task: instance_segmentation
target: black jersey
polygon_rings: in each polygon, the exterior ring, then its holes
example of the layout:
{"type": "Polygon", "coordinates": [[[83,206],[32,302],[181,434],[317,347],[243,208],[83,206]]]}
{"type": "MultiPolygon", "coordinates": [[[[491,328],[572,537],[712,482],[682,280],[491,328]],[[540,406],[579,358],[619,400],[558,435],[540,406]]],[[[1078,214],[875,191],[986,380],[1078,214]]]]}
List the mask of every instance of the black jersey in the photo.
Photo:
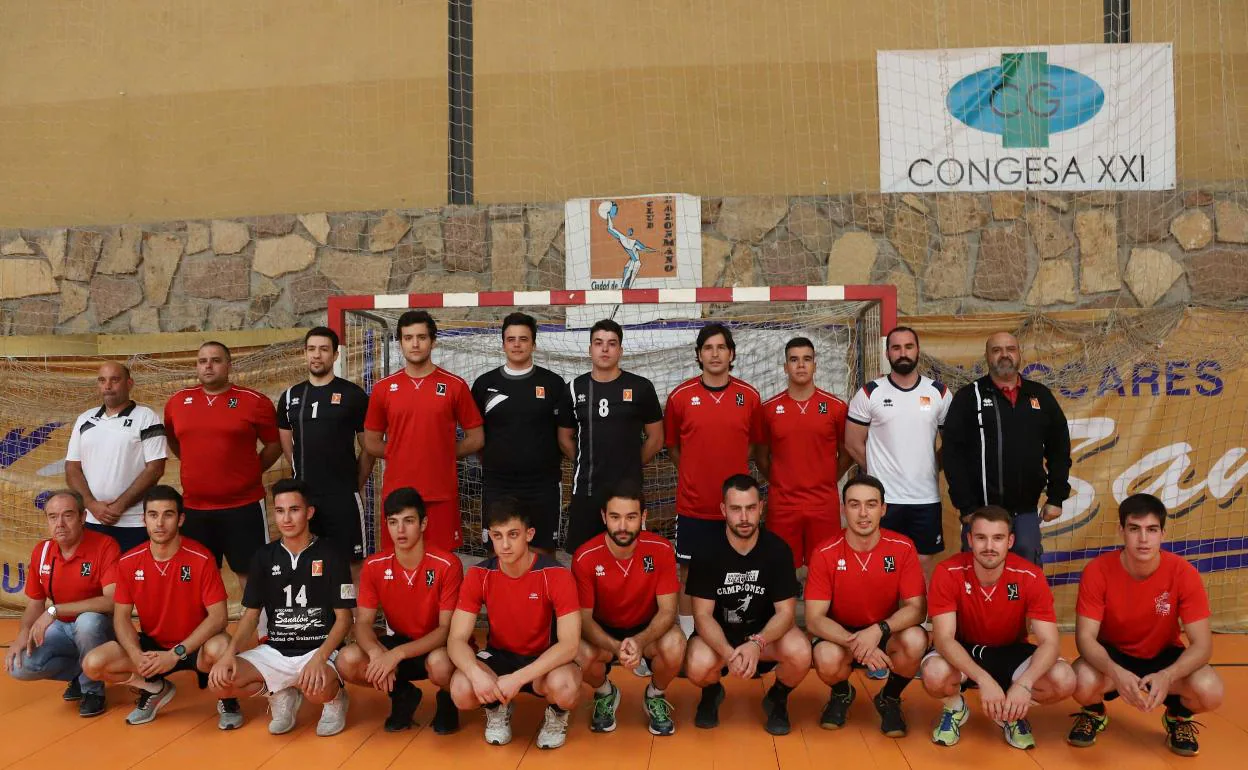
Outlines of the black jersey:
{"type": "Polygon", "coordinates": [[[612,485],[621,480],[642,481],[641,447],[644,441],[644,426],[663,420],[662,408],[652,383],[647,378],[622,370],[616,379],[606,383],[594,381],[589,372],[577,377],[568,385],[573,409],[566,415],[560,414],[560,426],[576,429],[577,451],[575,459],[573,495],[588,496],[604,493],[612,485]]]}
{"type": "Polygon", "coordinates": [[[336,377],[330,383],[316,387],[306,380],[285,390],[277,401],[278,428],[293,431],[293,474],[307,483],[316,498],[337,498],[358,492],[357,434],[363,431],[369,398],[360,387],[348,380],[336,377]]]}
{"type": "Polygon", "coordinates": [[[314,650],[325,642],[335,622],[335,609],[355,608],[355,591],[349,566],[335,546],[327,540],[314,537],[311,543],[298,554],[289,553],[280,539],[258,549],[253,557],[242,601],[243,606],[250,609],[263,609],[268,615],[268,644],[287,657],[298,656],[314,650]]]}
{"type": "Polygon", "coordinates": [[[485,442],[482,457],[485,484],[496,489],[529,488],[557,483],[561,476],[562,455],[558,443],[559,414],[570,411],[570,398],[566,384],[560,376],[546,368],[534,366],[525,374],[516,377],[500,367],[479,375],[472,387],[472,395],[484,419],[485,442]]]}
{"type": "Polygon", "coordinates": [[[795,597],[799,588],[794,568],[791,550],[784,540],[763,528],[753,549],[745,555],[737,553],[723,533],[696,555],[691,564],[686,591],[690,596],[714,600],[716,604],[715,617],[730,642],[735,645],[743,643],[748,636],[759,632],[775,614],[774,603],[795,597]]]}

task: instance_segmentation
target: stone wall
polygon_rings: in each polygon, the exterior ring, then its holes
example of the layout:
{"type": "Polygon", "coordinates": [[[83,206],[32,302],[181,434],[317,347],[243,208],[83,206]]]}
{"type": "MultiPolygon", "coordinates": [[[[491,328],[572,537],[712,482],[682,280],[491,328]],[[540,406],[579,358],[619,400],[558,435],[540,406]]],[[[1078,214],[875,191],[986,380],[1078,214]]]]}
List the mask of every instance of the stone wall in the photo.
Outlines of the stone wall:
{"type": "MultiPolygon", "coordinates": [[[[836,198],[735,198],[702,200],[703,284],[733,285],[890,282],[898,286],[901,313],[942,314],[1177,304],[1238,304],[1248,299],[1248,193],[1188,191],[1175,193],[859,195],[836,198]]],[[[564,288],[562,204],[277,215],[236,220],[184,221],[114,227],[0,231],[0,328],[5,334],[126,333],[308,326],[323,320],[327,295],[423,291],[455,291],[564,288]]]]}

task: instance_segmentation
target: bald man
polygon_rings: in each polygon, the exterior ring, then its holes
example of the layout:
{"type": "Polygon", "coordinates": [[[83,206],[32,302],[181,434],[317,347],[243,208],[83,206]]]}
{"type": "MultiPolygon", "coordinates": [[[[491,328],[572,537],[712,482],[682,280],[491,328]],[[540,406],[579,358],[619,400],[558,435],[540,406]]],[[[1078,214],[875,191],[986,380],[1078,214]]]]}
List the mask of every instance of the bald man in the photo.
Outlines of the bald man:
{"type": "Polygon", "coordinates": [[[147,491],[159,481],[164,472],[167,453],[165,430],[160,417],[151,409],[132,400],[130,395],[135,383],[127,366],[113,361],[99,366],[96,379],[102,405],[83,412],[75,421],[69,440],[65,469],[67,486],[81,496],[86,506],[86,527],[113,538],[123,553],[146,541],[142,502],[147,491]]]}
{"type": "Polygon", "coordinates": [[[1014,516],[1015,543],[1012,551],[1040,566],[1042,553],[1040,521],[1053,521],[1061,515],[1063,502],[1069,497],[1070,439],[1066,417],[1050,390],[1041,383],[1021,377],[1022,355],[1018,339],[1008,332],[998,332],[989,337],[984,348],[988,374],[962,387],[953,397],[944,424],[942,458],[951,501],[962,517],[963,550],[967,550],[966,537],[969,513],[984,505],[1000,505],[1014,516]]]}

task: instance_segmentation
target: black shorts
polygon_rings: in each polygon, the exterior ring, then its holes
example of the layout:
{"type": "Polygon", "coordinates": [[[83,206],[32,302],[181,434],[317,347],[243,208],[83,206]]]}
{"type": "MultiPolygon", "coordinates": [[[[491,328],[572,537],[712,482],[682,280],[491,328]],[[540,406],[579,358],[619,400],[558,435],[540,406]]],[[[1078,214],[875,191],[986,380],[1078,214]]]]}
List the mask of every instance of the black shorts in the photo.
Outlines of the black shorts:
{"type": "MultiPolygon", "coordinates": [[[[476,653],[477,659],[487,666],[497,677],[513,673],[530,664],[539,656],[527,656],[488,646],[476,653]]],[[[530,684],[523,685],[521,692],[537,695],[530,684]]]]}
{"type": "Polygon", "coordinates": [[[567,534],[564,549],[569,553],[574,553],[581,545],[607,530],[602,517],[603,501],[595,497],[573,495],[567,510],[567,534]]]}
{"type": "MultiPolygon", "coordinates": [[[[180,659],[171,670],[160,676],[147,678],[147,681],[157,681],[167,675],[180,671],[192,671],[196,673],[200,689],[206,689],[208,682],[208,674],[197,669],[198,658],[200,650],[196,650],[187,655],[186,659],[180,659]]],[[[166,648],[144,633],[139,632],[139,644],[142,652],[166,652],[172,648],[166,648]]]]}
{"type": "MultiPolygon", "coordinates": [[[[1008,690],[1013,683],[1015,671],[1032,656],[1036,649],[1035,644],[1021,642],[1014,644],[994,647],[982,645],[963,646],[967,652],[978,665],[984,669],[1003,690],[1008,690]]],[[[963,691],[974,684],[969,679],[961,685],[963,691]]]]}
{"type": "Polygon", "coordinates": [[[315,497],[315,514],[309,522],[309,527],[314,534],[331,542],[340,550],[344,558],[351,562],[363,561],[364,553],[364,538],[363,505],[358,492],[333,495],[319,495],[315,497]]]}
{"type": "Polygon", "coordinates": [[[675,558],[679,563],[688,564],[704,550],[708,544],[715,543],[717,539],[723,539],[726,524],[723,518],[716,520],[704,519],[678,514],[676,520],[674,544],[675,558]]]}
{"type": "MultiPolygon", "coordinates": [[[[649,622],[628,628],[618,628],[599,623],[599,625],[607,635],[619,641],[635,636],[649,627],[649,622]]],[[[618,659],[614,657],[606,663],[606,672],[609,674],[613,666],[618,663],[618,659]]],[[[652,659],[648,657],[643,657],[647,666],[650,666],[652,659]]]]}
{"type": "Polygon", "coordinates": [[[86,522],[85,527],[91,530],[107,536],[113,539],[118,543],[119,549],[122,554],[148,541],[148,535],[144,525],[130,527],[102,525],[86,522]]]}
{"type": "MultiPolygon", "coordinates": [[[[415,657],[402,659],[394,672],[396,681],[404,681],[411,682],[428,680],[428,675],[426,665],[427,656],[423,655],[415,657]]],[[[378,642],[388,651],[412,641],[409,637],[397,634],[377,636],[378,642]]]]}
{"type": "Polygon", "coordinates": [[[944,551],[943,535],[942,504],[937,502],[928,504],[909,504],[889,503],[880,524],[881,527],[907,536],[914,542],[918,553],[924,555],[935,555],[944,551]]]}
{"type": "MultiPolygon", "coordinates": [[[[815,636],[811,638],[812,650],[820,643],[825,642],[833,643],[820,637],[815,636]]],[[[843,626],[846,630],[852,634],[863,630],[867,626],[843,626]]],[[[866,666],[863,665],[856,660],[851,660],[851,670],[854,669],[866,670],[866,666]]],[[[880,641],[877,645],[878,649],[886,652],[886,647],[889,639],[882,637],[880,641]]]]}
{"type": "MultiPolygon", "coordinates": [[[[1180,645],[1167,647],[1156,656],[1152,658],[1140,658],[1129,655],[1109,645],[1103,645],[1111,660],[1118,665],[1126,669],[1136,676],[1141,678],[1158,672],[1174,664],[1186,649],[1180,645]]],[[[1112,700],[1119,697],[1118,690],[1106,692],[1103,700],[1112,700]]]]}
{"type": "MultiPolygon", "coordinates": [[[[521,512],[527,516],[531,527],[535,529],[534,538],[529,545],[554,552],[558,536],[560,512],[562,507],[561,486],[557,481],[543,486],[514,487],[503,485],[485,485],[482,496],[482,511],[487,510],[493,501],[503,497],[513,497],[518,501],[521,512]]],[[[483,538],[488,539],[488,533],[483,533],[483,538]]]]}
{"type": "MultiPolygon", "coordinates": [[[[778,665],[778,661],[768,661],[760,659],[757,664],[754,678],[759,678],[775,669],[778,665]]],[[[737,634],[724,630],[725,637],[731,647],[737,647],[741,646],[751,634],[747,633],[737,634]]],[[[726,665],[721,668],[720,676],[727,676],[731,673],[726,665]]],[[[696,631],[690,638],[690,642],[697,637],[696,631]]]]}
{"type": "Polygon", "coordinates": [[[255,552],[269,541],[268,525],[263,500],[248,505],[232,508],[205,510],[186,509],[181,534],[199,542],[211,551],[219,568],[224,557],[235,574],[245,575],[255,552]]]}

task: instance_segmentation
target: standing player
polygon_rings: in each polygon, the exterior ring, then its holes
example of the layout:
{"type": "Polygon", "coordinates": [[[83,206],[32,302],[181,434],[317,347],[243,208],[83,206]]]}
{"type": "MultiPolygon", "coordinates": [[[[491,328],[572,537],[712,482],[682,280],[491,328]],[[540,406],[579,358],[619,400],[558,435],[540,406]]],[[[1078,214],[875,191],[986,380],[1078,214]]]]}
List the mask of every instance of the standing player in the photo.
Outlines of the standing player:
{"type": "Polygon", "coordinates": [[[614,731],[621,692],[609,679],[611,664],[618,660],[626,668],[635,668],[645,659],[653,673],[644,697],[651,735],[673,735],[675,728],[665,691],[681,668],[686,646],[684,634],[675,625],[678,585],[674,551],[668,540],[644,530],[646,515],[641,490],[630,482],[623,482],[608,495],[602,515],[608,532],[584,543],[574,556],[572,570],[577,583],[582,613],[582,639],[577,661],[588,684],[595,689],[590,729],[596,732],[614,731]]]}
{"type": "Polygon", "coordinates": [[[544,698],[548,703],[536,744],[539,749],[556,749],[566,742],[569,713],[580,697],[581,669],[575,664],[581,629],[576,587],[571,573],[549,557],[532,551],[527,546],[535,534],[514,500],[505,498],[495,501],[483,516],[493,545],[494,556],[468,569],[452,621],[446,649],[457,670],[451,680],[451,694],[459,709],[486,709],[485,740],[494,745],[508,744],[512,737],[510,721],[514,698],[522,691],[544,698]],[[485,649],[474,652],[472,639],[480,607],[485,606],[489,627],[485,649]]]}
{"type": "Polygon", "coordinates": [[[1183,756],[1195,756],[1199,751],[1193,714],[1215,710],[1222,704],[1224,685],[1210,664],[1212,641],[1208,596],[1197,569],[1179,555],[1161,549],[1168,514],[1162,501],[1150,494],[1133,494],[1119,505],[1120,531],[1125,548],[1104,553],[1088,563],[1081,576],[1077,605],[1076,640],[1080,656],[1073,665],[1077,681],[1074,697],[1081,707],[1067,741],[1077,747],[1091,746],[1109,723],[1103,701],[1121,696],[1128,704],[1146,712],[1164,704],[1163,722],[1170,751],[1183,756]],[[1184,648],[1180,633],[1185,633],[1191,645],[1184,648]]]}
{"type": "Polygon", "coordinates": [[[718,709],[725,696],[720,678],[728,672],[745,680],[776,670],[776,680],[764,697],[765,728],[771,735],[783,735],[791,731],[786,699],[811,669],[811,645],[795,623],[798,586],[788,546],[777,535],[760,527],[762,514],[759,485],[751,476],[740,474],[729,477],[723,484],[723,512],[726,520],[725,535],[702,551],[691,565],[687,590],[694,601],[696,635],[689,640],[686,665],[688,679],[703,690],[694,721],[699,729],[718,726],[718,709]]]}
{"type": "Polygon", "coordinates": [[[533,524],[535,534],[531,548],[549,555],[555,552],[561,506],[562,456],[558,438],[559,415],[571,411],[568,388],[562,378],[554,372],[533,363],[533,352],[536,345],[537,325],[535,318],[515,311],[505,317],[502,324],[502,340],[506,361],[504,365],[478,376],[472,387],[473,398],[484,419],[484,448],[481,454],[484,476],[483,511],[495,500],[505,496],[516,499],[533,524]]]}
{"type": "MultiPolygon", "coordinates": [[[[156,485],[144,498],[144,520],[149,542],[125,554],[119,562],[113,626],[118,640],[99,646],[84,658],[83,668],[94,680],[133,687],[139,692],[135,709],[125,718],[132,725],[149,723],[176,694],[176,688],[165,676],[178,671],[196,671],[206,679],[208,657],[200,654],[212,640],[220,652],[229,639],[221,635],[227,623],[226,591],[211,554],[199,544],[178,534],[184,518],[182,496],[170,486],[156,485]],[[132,611],[137,611],[140,627],[137,631],[132,621],[132,611]]],[[[237,699],[219,701],[219,729],[232,729],[243,724],[237,699]]]]}
{"type": "Polygon", "coordinates": [[[904,737],[907,729],[901,709],[901,694],[917,672],[920,660],[927,649],[927,634],[920,625],[926,616],[925,582],[913,543],[906,537],[880,527],[882,518],[887,518],[884,486],[877,478],[863,474],[850,479],[843,490],[847,527],[843,534],[816,549],[811,561],[805,593],[806,628],[814,637],[813,659],[817,675],[831,687],[831,695],[819,722],[826,730],[843,728],[856,692],[848,680],[854,666],[889,672],[887,681],[873,703],[881,718],[881,731],[890,737],[904,737]]]}
{"type": "Polygon", "coordinates": [[[849,466],[850,456],[845,447],[847,405],[842,400],[815,386],[816,354],[813,342],[806,337],[795,337],[786,343],[784,368],[788,381],[787,389],[762,404],[759,467],[769,481],[767,528],[784,539],[792,551],[795,567],[799,568],[808,561],[814,548],[841,531],[837,481],[849,466]]]}
{"type": "Polygon", "coordinates": [[[425,544],[422,534],[427,522],[424,502],[413,488],[399,488],[384,500],[384,513],[394,550],[367,559],[360,578],[357,617],[354,627],[355,643],[343,649],[335,664],[343,679],[362,686],[370,686],[389,694],[392,708],[383,728],[390,733],[408,729],[423,695],[411,682],[427,679],[439,688],[433,728],[439,736],[458,730],[458,713],[449,695],[449,683],[454,670],[445,646],[462,579],[462,565],[456,556],[425,544]],[[373,627],[379,609],[385,613],[386,635],[379,638],[373,627]]]}
{"type": "Polygon", "coordinates": [[[252,555],[270,539],[264,506],[265,491],[261,476],[282,454],[273,402],[256,390],[230,384],[231,354],[222,342],[206,342],[199,348],[197,362],[198,386],[177,391],[166,403],[164,420],[170,449],[181,459],[180,474],[186,508],[183,534],[210,549],[219,568],[224,558],[245,588],[252,555]]]}
{"type": "MultiPolygon", "coordinates": [[[[432,363],[431,356],[437,336],[437,324],[426,310],[408,310],[399,317],[397,337],[405,360],[403,369],[375,383],[370,399],[365,424],[365,447],[374,457],[386,459],[382,492],[384,498],[400,487],[415,487],[426,504],[428,517],[424,538],[429,544],[449,552],[459,547],[462,540],[456,460],[479,451],[484,443],[483,421],[464,380],[432,363]],[[462,428],[465,437],[456,441],[456,427],[462,428]]],[[[391,548],[388,529],[382,529],[382,551],[391,548]]]]}
{"type": "Polygon", "coordinates": [[[943,711],[931,737],[935,743],[951,747],[959,741],[961,728],[970,713],[961,693],[970,681],[979,687],[983,712],[1001,727],[1007,744],[1023,750],[1036,747],[1027,716],[1031,703],[1050,704],[1072,695],[1076,681],[1071,666],[1059,658],[1059,637],[1051,592],[1041,570],[1013,552],[1012,515],[1002,507],[986,506],[971,513],[971,551],[957,554],[937,565],[928,597],[935,649],[924,658],[921,666],[924,689],[943,702],[943,711]],[[1027,642],[1029,629],[1038,644],[1027,642]]]}
{"type": "Polygon", "coordinates": [[[164,472],[166,456],[165,430],[158,416],[148,407],[135,402],[129,397],[134,384],[128,367],[110,361],[99,368],[96,379],[103,405],[83,412],[75,422],[70,436],[65,465],[66,484],[83,497],[87,510],[86,527],[114,538],[123,552],[142,543],[145,535],[142,500],[146,491],[159,481],[164,472]]]}
{"type": "Polygon", "coordinates": [[[846,449],[862,471],[880,479],[887,492],[887,511],[880,526],[909,537],[916,546],[924,574],[930,577],[936,555],[943,551],[942,514],[935,440],[952,398],[951,391],[943,384],[918,374],[919,339],[916,332],[908,327],[897,327],[888,333],[886,347],[891,373],[868,383],[855,394],[849,403],[846,430],[846,449]]]}
{"type": "Polygon", "coordinates": [[[574,462],[572,499],[568,511],[568,528],[565,549],[574,553],[579,546],[604,530],[602,515],[604,494],[618,482],[630,481],[642,486],[644,465],[657,455],[663,444],[663,410],[650,380],[620,368],[623,330],[618,323],[604,318],[592,325],[590,347],[591,371],[576,378],[569,385],[571,409],[560,415],[559,441],[565,455],[574,462]]]}
{"type": "Polygon", "coordinates": [[[118,548],[114,539],[84,528],[85,510],[76,492],[66,490],[54,493],[43,505],[50,536],[36,545],[30,558],[30,571],[25,590],[29,600],[15,639],[9,646],[5,659],[6,670],[16,679],[24,681],[51,679],[69,682],[62,697],[66,701],[80,701],[79,716],[94,717],[105,712],[104,684],[85,674],[80,661],[94,649],[112,639],[112,617],[118,548]]]}
{"type": "Polygon", "coordinates": [[[305,335],[304,350],[309,378],[284,391],[277,402],[277,418],[282,450],[296,477],[308,484],[317,512],[310,525],[315,535],[326,538],[343,550],[343,555],[352,565],[353,575],[358,579],[359,565],[364,555],[363,505],[359,494],[372,470],[374,459],[363,447],[363,431],[369,398],[358,385],[334,375],[333,368],[338,355],[339,339],[334,330],[317,326],[305,335]],[[361,451],[355,452],[357,442],[361,451]]]}
{"type": "MultiPolygon", "coordinates": [[[[702,327],[696,338],[695,358],[702,373],[676,387],[669,395],[664,412],[664,435],[671,461],[678,469],[676,509],[676,557],[680,565],[682,585],[687,578],[688,564],[700,547],[722,538],[724,523],[721,510],[723,477],[748,473],[751,445],[759,443],[760,430],[758,421],[761,400],[755,388],[729,374],[736,354],[732,332],[723,324],[713,323],[702,327]]],[[[690,599],[682,592],[679,611],[681,628],[688,637],[694,632],[690,599]]]]}
{"type": "Polygon", "coordinates": [[[212,690],[221,698],[268,696],[271,715],[269,733],[279,735],[292,731],[303,698],[324,705],[316,730],[318,736],[336,735],[345,728],[348,698],[333,664],[339,647],[351,629],[355,594],[348,563],[342,559],[339,549],[311,534],[308,521],[315,513],[306,487],[301,480],[283,479],[273,486],[274,514],[282,538],[259,549],[251,561],[253,580],[248,582],[243,597],[244,612],[223,652],[213,663],[209,679],[212,690]],[[243,652],[238,650],[255,632],[262,609],[270,618],[267,642],[243,652]]]}

